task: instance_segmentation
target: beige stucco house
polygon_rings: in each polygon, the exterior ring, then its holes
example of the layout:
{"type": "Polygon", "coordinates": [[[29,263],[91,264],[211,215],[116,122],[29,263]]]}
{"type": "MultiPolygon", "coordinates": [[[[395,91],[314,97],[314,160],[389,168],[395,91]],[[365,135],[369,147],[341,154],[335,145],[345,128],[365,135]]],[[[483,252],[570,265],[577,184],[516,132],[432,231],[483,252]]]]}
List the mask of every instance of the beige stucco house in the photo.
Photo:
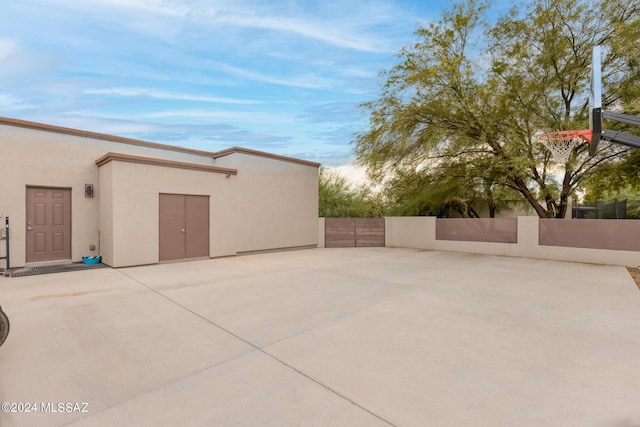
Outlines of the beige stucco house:
{"type": "Polygon", "coordinates": [[[218,152],[199,151],[103,134],[0,117],[0,214],[10,217],[10,255],[12,268],[34,263],[66,261],[80,262],[83,256],[101,255],[104,263],[114,267],[149,264],[172,260],[233,255],[250,252],[277,249],[315,247],[318,242],[318,163],[236,147],[218,152]]]}

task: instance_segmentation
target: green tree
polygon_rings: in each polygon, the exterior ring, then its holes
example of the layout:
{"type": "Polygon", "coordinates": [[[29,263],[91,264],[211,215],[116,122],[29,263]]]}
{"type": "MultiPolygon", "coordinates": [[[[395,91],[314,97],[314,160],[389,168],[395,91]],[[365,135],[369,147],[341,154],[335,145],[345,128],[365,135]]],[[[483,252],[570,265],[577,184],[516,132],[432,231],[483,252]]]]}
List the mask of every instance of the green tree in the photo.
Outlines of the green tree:
{"type": "Polygon", "coordinates": [[[584,201],[588,203],[600,202],[614,200],[627,200],[627,218],[632,219],[640,219],[640,150],[634,150],[623,157],[621,161],[605,165],[583,183],[583,189],[585,192],[584,201]]]}
{"type": "Polygon", "coordinates": [[[381,196],[372,192],[365,187],[354,189],[350,186],[345,177],[334,172],[328,171],[321,167],[319,177],[319,217],[334,217],[342,218],[351,217],[380,217],[384,215],[384,207],[381,196]]]}
{"type": "Polygon", "coordinates": [[[627,154],[621,161],[605,165],[601,168],[584,182],[583,187],[585,191],[585,201],[592,202],[609,198],[615,198],[633,196],[640,198],[640,150],[634,150],[627,154]]]}
{"type": "Polygon", "coordinates": [[[388,203],[388,214],[400,216],[409,215],[426,215],[442,217],[452,216],[452,212],[461,217],[480,217],[483,212],[479,210],[485,207],[490,217],[494,217],[497,211],[506,206],[507,202],[517,199],[512,190],[498,186],[464,163],[458,163],[441,168],[436,167],[429,171],[413,171],[408,168],[398,171],[388,183],[384,193],[388,203]]]}
{"type": "MultiPolygon", "coordinates": [[[[515,9],[492,24],[485,19],[491,5],[487,0],[466,0],[444,13],[440,21],[417,30],[418,42],[400,51],[398,65],[382,74],[385,79],[380,98],[364,105],[370,112],[369,127],[356,136],[354,153],[375,181],[388,180],[386,193],[413,194],[415,211],[430,213],[447,205],[447,200],[458,200],[468,207],[484,203],[492,211],[513,194],[528,202],[540,217],[564,217],[569,196],[604,164],[614,162],[626,149],[619,145],[601,143],[596,157],[588,157],[586,145],[577,145],[565,165],[554,165],[548,150],[538,143],[539,133],[565,129],[584,129],[588,127],[588,91],[592,46],[603,45],[603,108],[615,106],[621,108],[636,102],[640,95],[640,4],[624,0],[592,2],[585,0],[533,0],[523,16],[515,9]],[[425,190],[426,185],[439,188],[425,190]]],[[[474,217],[473,210],[465,209],[465,213],[474,217]]]]}

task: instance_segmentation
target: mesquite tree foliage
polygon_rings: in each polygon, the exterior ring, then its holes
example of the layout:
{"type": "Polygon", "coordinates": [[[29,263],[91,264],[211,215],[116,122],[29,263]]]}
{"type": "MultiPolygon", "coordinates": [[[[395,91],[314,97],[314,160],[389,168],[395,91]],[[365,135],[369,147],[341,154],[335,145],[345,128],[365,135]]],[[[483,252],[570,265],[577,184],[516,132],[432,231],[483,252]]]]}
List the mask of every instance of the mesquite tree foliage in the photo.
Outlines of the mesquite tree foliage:
{"type": "Polygon", "coordinates": [[[366,165],[373,180],[386,182],[389,203],[404,206],[407,214],[433,214],[450,207],[467,216],[478,216],[477,207],[486,207],[492,216],[505,200],[517,198],[527,202],[540,217],[564,217],[568,198],[602,165],[619,160],[628,150],[620,145],[601,143],[597,155],[589,158],[587,145],[577,145],[565,165],[556,165],[538,139],[539,134],[559,130],[588,128],[588,101],[592,47],[602,45],[603,109],[624,111],[625,105],[635,104],[640,96],[640,7],[639,1],[617,0],[591,2],[584,0],[537,0],[497,18],[492,14],[489,0],[466,0],[442,14],[440,21],[418,29],[416,43],[401,50],[398,65],[382,73],[384,81],[379,98],[363,105],[370,112],[369,125],[356,136],[354,152],[359,163],[366,165]]]}

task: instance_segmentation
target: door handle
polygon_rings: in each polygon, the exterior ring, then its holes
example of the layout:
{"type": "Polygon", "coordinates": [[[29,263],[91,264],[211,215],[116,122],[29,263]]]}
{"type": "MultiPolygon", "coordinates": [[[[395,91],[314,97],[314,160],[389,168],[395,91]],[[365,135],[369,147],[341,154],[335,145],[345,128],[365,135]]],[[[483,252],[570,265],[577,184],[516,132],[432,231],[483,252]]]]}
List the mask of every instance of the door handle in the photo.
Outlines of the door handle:
{"type": "Polygon", "coordinates": [[[184,228],[180,230],[182,231],[180,232],[185,233],[185,229],[184,228]]]}
{"type": "Polygon", "coordinates": [[[32,230],[32,227],[27,227],[27,230],[32,230]]]}

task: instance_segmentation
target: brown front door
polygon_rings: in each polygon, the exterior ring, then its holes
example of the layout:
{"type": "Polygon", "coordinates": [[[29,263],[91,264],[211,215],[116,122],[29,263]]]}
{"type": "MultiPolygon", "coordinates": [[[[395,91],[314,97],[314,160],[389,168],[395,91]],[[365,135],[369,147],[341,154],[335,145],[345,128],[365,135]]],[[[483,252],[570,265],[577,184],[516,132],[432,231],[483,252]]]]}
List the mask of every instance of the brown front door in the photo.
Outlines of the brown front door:
{"type": "Polygon", "coordinates": [[[160,261],[209,256],[209,196],[203,196],[165,194],[160,194],[159,203],[159,257],[160,261]]]}
{"type": "Polygon", "coordinates": [[[28,187],[26,191],[26,262],[34,262],[71,259],[71,189],[28,187]]]}

